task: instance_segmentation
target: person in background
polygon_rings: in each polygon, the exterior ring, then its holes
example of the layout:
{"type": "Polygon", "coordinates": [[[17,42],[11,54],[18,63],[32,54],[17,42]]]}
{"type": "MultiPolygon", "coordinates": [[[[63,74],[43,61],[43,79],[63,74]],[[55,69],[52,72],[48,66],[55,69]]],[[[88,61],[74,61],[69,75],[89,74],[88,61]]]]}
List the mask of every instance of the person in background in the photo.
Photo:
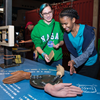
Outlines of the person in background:
{"type": "MultiPolygon", "coordinates": [[[[25,29],[29,28],[27,29],[30,31],[32,31],[34,27],[33,23],[29,21],[30,22],[27,22],[25,29]]],[[[33,51],[34,49],[33,54],[33,60],[36,60],[37,56],[37,50],[35,49],[35,45],[33,45],[33,51]]],[[[25,40],[27,41],[21,40],[22,41],[18,43],[28,43],[32,42],[32,39],[28,40],[25,40]]]]}
{"type": "MultiPolygon", "coordinates": [[[[33,23],[31,22],[27,22],[25,29],[29,28],[27,29],[30,31],[32,31],[34,27],[33,23]]],[[[22,40],[21,42],[18,43],[28,43],[32,42],[32,39],[26,41],[22,40]]]]}
{"type": "Polygon", "coordinates": [[[95,38],[94,27],[89,26],[85,24],[86,25],[82,24],[77,24],[76,22],[77,18],[78,20],[79,18],[78,14],[76,10],[71,8],[67,8],[63,10],[62,10],[59,16],[60,21],[62,26],[65,30],[64,37],[64,41],[66,46],[70,53],[71,60],[68,62],[68,66],[70,66],[70,74],[76,73],[77,72],[79,74],[94,78],[97,78],[97,76],[99,68],[99,62],[98,55],[96,49],[94,45],[95,38]]]}
{"type": "Polygon", "coordinates": [[[40,6],[40,10],[39,13],[42,19],[38,21],[38,23],[34,26],[34,30],[32,30],[31,35],[32,41],[34,42],[36,49],[37,50],[39,54],[38,58],[38,62],[52,66],[55,66],[59,64],[62,65],[62,50],[61,46],[64,44],[63,37],[63,32],[62,32],[60,23],[54,20],[53,17],[53,11],[51,5],[47,3],[45,3],[40,6]],[[54,53],[54,56],[52,60],[50,61],[48,56],[53,49],[54,53]],[[44,45],[45,47],[43,50],[44,45]],[[54,30],[53,28],[54,25],[54,30]],[[52,31],[53,29],[53,33],[52,31]],[[51,38],[50,36],[51,34],[51,38]],[[50,37],[50,41],[49,39],[50,37]],[[45,45],[46,43],[46,47],[45,45]]]}

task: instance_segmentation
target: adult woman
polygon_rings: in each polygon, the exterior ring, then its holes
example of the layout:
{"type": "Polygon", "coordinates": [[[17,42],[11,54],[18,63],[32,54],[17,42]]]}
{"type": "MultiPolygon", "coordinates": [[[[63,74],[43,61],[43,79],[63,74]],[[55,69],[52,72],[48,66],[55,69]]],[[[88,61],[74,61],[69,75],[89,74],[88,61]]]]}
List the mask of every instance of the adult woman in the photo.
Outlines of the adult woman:
{"type": "Polygon", "coordinates": [[[76,73],[76,72],[80,74],[94,78],[98,77],[97,76],[98,71],[99,67],[99,62],[98,57],[94,44],[95,36],[94,32],[94,28],[90,26],[81,24],[77,24],[75,23],[76,19],[80,19],[79,18],[78,14],[76,10],[71,8],[67,8],[62,11],[61,12],[59,16],[61,24],[62,24],[62,27],[67,31],[64,34],[64,39],[66,46],[70,53],[71,60],[68,62],[68,66],[70,66],[70,74],[76,73]]]}
{"type": "Polygon", "coordinates": [[[40,20],[39,21],[37,25],[35,25],[34,29],[31,34],[32,41],[34,42],[36,49],[38,52],[39,53],[38,62],[40,62],[44,64],[49,64],[47,65],[55,66],[59,64],[63,65],[62,64],[62,50],[61,46],[64,44],[63,39],[63,33],[60,26],[60,23],[54,20],[53,17],[53,11],[51,6],[49,5],[51,4],[45,3],[43,4],[42,4],[40,8],[40,12],[39,12],[42,19],[40,20]],[[48,56],[53,49],[54,53],[55,54],[53,59],[51,60],[53,61],[50,61],[48,56]],[[52,29],[54,31],[51,33],[52,29]],[[54,25],[54,30],[53,28],[54,25]],[[49,39],[50,37],[50,41],[49,39]],[[45,45],[46,43],[46,47],[45,45]],[[43,48],[44,46],[44,50],[43,48]],[[51,35],[51,38],[50,36],[51,35]]]}

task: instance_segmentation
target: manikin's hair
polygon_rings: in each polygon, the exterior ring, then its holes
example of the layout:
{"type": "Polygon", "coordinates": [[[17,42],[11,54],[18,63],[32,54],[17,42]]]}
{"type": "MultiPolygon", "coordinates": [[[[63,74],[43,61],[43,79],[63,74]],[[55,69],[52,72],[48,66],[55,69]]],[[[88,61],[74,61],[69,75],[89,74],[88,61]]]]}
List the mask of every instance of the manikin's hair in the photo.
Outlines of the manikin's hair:
{"type": "Polygon", "coordinates": [[[61,18],[66,16],[72,18],[70,19],[74,18],[79,19],[79,16],[76,10],[72,8],[66,8],[64,9],[63,9],[59,15],[60,19],[61,18]]]}

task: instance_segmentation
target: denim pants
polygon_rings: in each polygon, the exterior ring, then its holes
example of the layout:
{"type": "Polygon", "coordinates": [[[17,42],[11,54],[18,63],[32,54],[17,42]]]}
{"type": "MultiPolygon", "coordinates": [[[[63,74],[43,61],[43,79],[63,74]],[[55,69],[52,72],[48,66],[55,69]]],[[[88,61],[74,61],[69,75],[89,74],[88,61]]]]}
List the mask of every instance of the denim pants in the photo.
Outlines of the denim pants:
{"type": "Polygon", "coordinates": [[[52,61],[49,63],[48,64],[45,60],[41,59],[38,58],[39,59],[37,59],[39,63],[40,61],[40,63],[49,65],[55,67],[59,64],[62,65],[62,59],[61,59],[57,61],[52,61]]]}

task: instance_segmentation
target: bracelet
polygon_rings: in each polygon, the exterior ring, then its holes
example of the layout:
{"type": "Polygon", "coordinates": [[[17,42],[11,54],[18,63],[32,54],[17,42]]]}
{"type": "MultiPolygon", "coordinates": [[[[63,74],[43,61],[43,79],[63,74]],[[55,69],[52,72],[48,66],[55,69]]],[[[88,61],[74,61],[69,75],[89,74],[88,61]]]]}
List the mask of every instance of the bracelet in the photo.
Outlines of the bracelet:
{"type": "Polygon", "coordinates": [[[44,59],[44,55],[47,53],[42,52],[44,53],[41,54],[44,59]]]}

